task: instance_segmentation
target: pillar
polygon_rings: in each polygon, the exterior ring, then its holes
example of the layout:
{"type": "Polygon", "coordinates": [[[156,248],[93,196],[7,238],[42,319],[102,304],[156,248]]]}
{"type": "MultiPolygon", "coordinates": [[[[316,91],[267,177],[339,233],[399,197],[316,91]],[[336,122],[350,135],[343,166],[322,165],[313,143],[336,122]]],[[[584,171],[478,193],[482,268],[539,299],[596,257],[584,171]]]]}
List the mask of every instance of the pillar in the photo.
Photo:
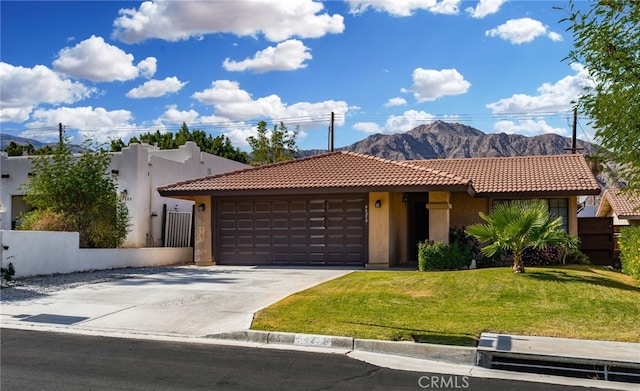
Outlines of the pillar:
{"type": "Polygon", "coordinates": [[[194,254],[194,260],[197,266],[210,266],[215,264],[212,253],[212,230],[211,232],[213,211],[211,196],[199,196],[194,197],[195,205],[194,254]]]}
{"type": "Polygon", "coordinates": [[[426,207],[429,211],[429,239],[433,241],[444,242],[442,243],[449,244],[450,215],[450,211],[452,207],[450,203],[450,192],[429,192],[429,201],[426,207]]]}

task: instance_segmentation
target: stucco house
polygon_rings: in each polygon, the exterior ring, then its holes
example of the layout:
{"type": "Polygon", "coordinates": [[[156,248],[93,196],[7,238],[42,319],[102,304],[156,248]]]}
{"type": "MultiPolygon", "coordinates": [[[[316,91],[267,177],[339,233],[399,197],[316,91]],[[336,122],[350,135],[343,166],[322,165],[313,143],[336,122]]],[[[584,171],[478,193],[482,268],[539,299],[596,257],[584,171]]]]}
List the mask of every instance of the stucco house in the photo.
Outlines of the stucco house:
{"type": "MultiPolygon", "coordinates": [[[[161,150],[147,144],[133,144],[119,152],[112,153],[109,171],[116,181],[120,197],[124,200],[129,210],[131,229],[123,246],[132,248],[165,246],[180,247],[189,247],[193,201],[162,197],[157,191],[157,187],[182,180],[218,174],[250,167],[241,163],[203,152],[194,142],[188,142],[176,150],[161,150]]],[[[28,211],[30,207],[23,200],[23,191],[18,187],[27,181],[32,165],[28,156],[8,157],[6,153],[0,153],[0,230],[13,230],[20,213],[28,211]]]]}
{"type": "Polygon", "coordinates": [[[613,217],[613,222],[614,226],[640,225],[640,193],[636,192],[624,192],[619,189],[606,189],[603,194],[595,216],[600,217],[613,217]]]}
{"type": "Polygon", "coordinates": [[[494,204],[503,200],[539,198],[547,200],[551,212],[563,218],[564,228],[571,234],[577,234],[577,196],[599,194],[600,188],[582,155],[539,156],[409,161],[396,161],[349,152],[335,152],[322,155],[171,184],[158,189],[162,196],[191,200],[196,203],[195,227],[195,260],[198,265],[223,264],[246,264],[356,265],[385,268],[416,260],[416,243],[425,239],[447,242],[450,227],[461,227],[481,221],[477,212],[489,213],[494,204]]]}

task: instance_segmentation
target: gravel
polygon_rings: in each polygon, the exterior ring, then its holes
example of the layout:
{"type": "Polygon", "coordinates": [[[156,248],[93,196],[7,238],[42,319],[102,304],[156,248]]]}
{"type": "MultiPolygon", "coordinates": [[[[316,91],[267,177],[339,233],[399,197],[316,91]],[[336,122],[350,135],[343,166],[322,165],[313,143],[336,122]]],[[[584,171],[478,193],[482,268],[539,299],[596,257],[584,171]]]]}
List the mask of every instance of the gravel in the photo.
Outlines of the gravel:
{"type": "Polygon", "coordinates": [[[22,300],[41,296],[83,285],[100,283],[130,278],[134,278],[138,276],[161,273],[175,269],[175,267],[142,267],[140,268],[132,268],[114,269],[72,273],[68,274],[60,274],[23,278],[11,281],[1,280],[0,300],[7,301],[22,300]]]}

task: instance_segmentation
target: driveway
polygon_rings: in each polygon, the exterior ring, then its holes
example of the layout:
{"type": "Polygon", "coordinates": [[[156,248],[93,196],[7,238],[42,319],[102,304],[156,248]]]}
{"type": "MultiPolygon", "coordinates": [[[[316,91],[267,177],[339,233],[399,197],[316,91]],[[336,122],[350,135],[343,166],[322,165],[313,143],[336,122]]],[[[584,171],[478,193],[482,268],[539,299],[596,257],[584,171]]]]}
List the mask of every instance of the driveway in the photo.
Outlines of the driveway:
{"type": "Polygon", "coordinates": [[[254,313],[294,293],[349,273],[354,270],[345,268],[334,269],[320,268],[211,266],[207,267],[186,266],[165,269],[161,273],[136,276],[104,282],[87,284],[56,292],[23,299],[6,299],[4,294],[0,311],[0,326],[9,328],[84,331],[102,333],[157,335],[195,337],[229,331],[245,330],[250,327],[254,313]]]}

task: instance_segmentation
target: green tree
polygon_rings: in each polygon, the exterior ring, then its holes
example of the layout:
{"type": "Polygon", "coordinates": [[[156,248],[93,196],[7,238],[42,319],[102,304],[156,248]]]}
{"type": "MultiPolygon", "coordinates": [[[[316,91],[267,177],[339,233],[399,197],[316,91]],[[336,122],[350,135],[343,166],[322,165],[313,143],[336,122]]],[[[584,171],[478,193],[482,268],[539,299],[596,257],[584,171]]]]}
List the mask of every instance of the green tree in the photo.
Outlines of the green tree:
{"type": "Polygon", "coordinates": [[[110,142],[110,151],[113,152],[119,152],[126,146],[122,139],[118,138],[119,139],[112,139],[110,142]]]}
{"type": "Polygon", "coordinates": [[[258,165],[269,164],[294,159],[297,151],[296,140],[299,131],[297,127],[294,131],[289,131],[283,121],[278,125],[274,125],[273,129],[269,132],[265,121],[260,121],[257,126],[257,136],[251,136],[246,139],[252,149],[252,155],[251,164],[258,165]]]}
{"type": "Polygon", "coordinates": [[[583,2],[577,2],[572,0],[569,5],[568,16],[561,20],[570,24],[567,30],[572,32],[575,47],[568,55],[566,60],[583,64],[595,83],[578,99],[577,107],[590,118],[590,122],[596,131],[595,135],[598,142],[604,147],[607,157],[619,163],[621,176],[627,181],[628,188],[640,189],[640,65],[640,1],[624,0],[611,1],[607,0],[593,1],[587,9],[583,8],[583,2]]]}
{"type": "Polygon", "coordinates": [[[512,251],[514,263],[512,269],[514,273],[520,273],[525,271],[522,259],[523,251],[527,248],[542,248],[547,245],[560,245],[566,242],[567,235],[559,229],[562,225],[562,218],[550,215],[546,202],[542,200],[528,200],[524,201],[511,201],[498,204],[488,216],[481,212],[480,216],[487,224],[477,223],[466,228],[465,232],[483,243],[492,242],[481,249],[486,256],[493,256],[500,250],[512,251]]]}
{"type": "MultiPolygon", "coordinates": [[[[161,133],[157,130],[154,134],[149,132],[141,135],[139,139],[136,137],[131,137],[128,144],[144,142],[154,145],[161,149],[175,149],[189,141],[195,142],[202,151],[222,157],[244,163],[248,163],[248,154],[233,146],[231,142],[225,135],[221,135],[214,137],[201,130],[195,129],[192,133],[184,122],[177,134],[169,133],[161,133]]],[[[120,139],[111,141],[111,151],[114,152],[120,151],[124,146],[124,142],[120,139]]]]}
{"type": "Polygon", "coordinates": [[[8,156],[12,157],[15,156],[22,156],[23,154],[24,148],[22,145],[18,144],[13,141],[11,141],[4,149],[8,156]]]}
{"type": "Polygon", "coordinates": [[[110,156],[102,149],[92,150],[90,140],[82,144],[87,152],[75,157],[66,143],[60,143],[51,155],[37,155],[32,157],[32,175],[22,187],[25,193],[24,200],[35,209],[22,215],[20,229],[67,231],[79,231],[81,247],[95,247],[99,248],[118,247],[124,242],[128,229],[128,213],[125,203],[117,196],[115,180],[106,172],[110,162],[110,156]]]}

